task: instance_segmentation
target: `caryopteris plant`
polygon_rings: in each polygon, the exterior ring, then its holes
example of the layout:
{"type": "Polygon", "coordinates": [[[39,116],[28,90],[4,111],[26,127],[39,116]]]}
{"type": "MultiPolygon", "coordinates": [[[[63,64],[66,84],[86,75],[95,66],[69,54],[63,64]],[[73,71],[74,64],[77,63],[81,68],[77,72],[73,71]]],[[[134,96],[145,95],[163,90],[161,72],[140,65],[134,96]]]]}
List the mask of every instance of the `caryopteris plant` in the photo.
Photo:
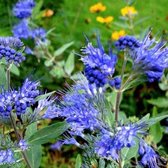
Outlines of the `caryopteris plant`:
{"type": "Polygon", "coordinates": [[[54,105],[55,110],[51,112],[46,112],[43,117],[52,119],[55,118],[64,118],[70,127],[64,140],[57,141],[51,148],[59,149],[64,144],[73,144],[82,149],[82,163],[78,156],[77,162],[79,167],[86,168],[98,167],[103,168],[107,167],[110,168],[116,167],[123,168],[131,167],[158,168],[166,166],[166,160],[163,159],[155,149],[146,142],[145,137],[147,136],[149,127],[158,122],[164,118],[168,117],[168,115],[164,115],[153,118],[149,118],[149,113],[137,122],[131,122],[126,117],[124,120],[120,114],[120,106],[122,94],[127,90],[139,84],[138,83],[159,81],[168,65],[168,48],[166,47],[166,43],[163,38],[159,41],[150,37],[150,31],[141,42],[132,36],[125,36],[120,38],[115,44],[118,51],[124,53],[123,65],[118,76],[115,75],[115,69],[117,62],[117,57],[109,47],[109,53],[106,53],[100,41],[99,37],[97,37],[97,47],[95,47],[87,39],[88,45],[81,50],[81,59],[84,64],[84,70],[83,75],[80,75],[79,79],[62,98],[58,103],[54,105]],[[115,100],[112,106],[107,100],[107,92],[116,92],[115,100]],[[132,67],[129,71],[124,71],[131,61],[132,67]]]}

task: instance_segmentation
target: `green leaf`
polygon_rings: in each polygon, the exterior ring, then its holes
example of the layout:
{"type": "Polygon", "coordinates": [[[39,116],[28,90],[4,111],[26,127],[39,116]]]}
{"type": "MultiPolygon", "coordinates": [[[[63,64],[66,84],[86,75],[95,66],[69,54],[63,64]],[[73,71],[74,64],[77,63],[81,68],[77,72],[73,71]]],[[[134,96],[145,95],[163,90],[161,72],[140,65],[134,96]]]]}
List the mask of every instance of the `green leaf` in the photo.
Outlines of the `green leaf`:
{"type": "Polygon", "coordinates": [[[37,96],[35,100],[38,101],[46,98],[50,96],[56,92],[54,91],[50,92],[39,96],[38,97],[37,96]]]}
{"type": "Polygon", "coordinates": [[[149,113],[147,114],[141,119],[136,123],[139,124],[145,122],[147,123],[148,119],[149,121],[150,114],[149,113]]]}
{"type": "MultiPolygon", "coordinates": [[[[36,168],[40,167],[41,160],[42,154],[42,149],[40,144],[36,144],[38,145],[31,145],[29,150],[26,151],[26,154],[30,163],[32,168],[36,168]]],[[[37,122],[33,123],[27,127],[25,134],[25,139],[27,139],[33,135],[33,134],[37,132],[37,123],[35,123],[37,122]]]]}
{"type": "Polygon", "coordinates": [[[151,126],[158,122],[159,122],[164,119],[167,118],[168,118],[168,114],[166,115],[158,115],[155,117],[150,118],[148,121],[148,125],[151,126]]]}
{"type": "Polygon", "coordinates": [[[65,76],[65,73],[62,67],[58,67],[57,66],[53,67],[53,68],[49,73],[54,77],[61,78],[65,76]]]}
{"type": "Polygon", "coordinates": [[[0,65],[0,86],[2,86],[6,88],[7,88],[7,82],[5,70],[4,66],[0,65]]]}
{"type": "Polygon", "coordinates": [[[63,133],[69,128],[69,125],[65,122],[57,122],[57,123],[50,125],[44,128],[39,130],[36,132],[28,139],[29,143],[34,144],[43,144],[49,142],[49,141],[58,137],[63,133]]]}
{"type": "Polygon", "coordinates": [[[54,56],[56,57],[57,56],[61,56],[59,55],[63,54],[64,51],[68,48],[74,44],[74,42],[69,42],[71,43],[67,43],[65,44],[54,52],[54,56]]]}
{"type": "Polygon", "coordinates": [[[105,168],[105,162],[103,158],[100,158],[99,161],[99,167],[97,168],[105,168]]]}
{"type": "Polygon", "coordinates": [[[149,16],[145,17],[144,17],[139,20],[135,22],[135,25],[138,25],[142,23],[150,18],[149,16]]]}
{"type": "Polygon", "coordinates": [[[75,168],[81,168],[82,162],[81,156],[82,155],[78,154],[76,159],[75,168]]]}
{"type": "Polygon", "coordinates": [[[13,64],[12,65],[10,69],[11,70],[9,71],[17,76],[21,75],[20,74],[20,72],[18,68],[18,67],[13,64]]]}
{"type": "Polygon", "coordinates": [[[32,168],[39,168],[40,166],[42,155],[42,149],[41,145],[32,145],[30,149],[27,151],[26,152],[27,155],[32,168]]]}
{"type": "Polygon", "coordinates": [[[66,73],[69,75],[71,75],[72,71],[74,70],[75,58],[74,54],[72,51],[71,53],[68,57],[67,62],[66,60],[65,67],[64,68],[66,73]]]}
{"type": "Polygon", "coordinates": [[[118,22],[113,22],[113,24],[117,26],[122,28],[126,28],[126,29],[130,27],[128,25],[123,23],[122,21],[122,23],[118,22]]]}
{"type": "Polygon", "coordinates": [[[46,60],[44,63],[46,67],[49,67],[53,65],[53,60],[51,58],[50,60],[46,60]]]}
{"type": "MultiPolygon", "coordinates": [[[[157,123],[153,125],[150,129],[150,134],[152,135],[153,139],[153,140],[157,145],[158,141],[159,143],[162,138],[163,134],[160,123],[158,121],[157,123]]],[[[154,117],[157,116],[158,112],[157,113],[157,109],[158,108],[154,107],[153,108],[152,116],[154,117]]]]}
{"type": "Polygon", "coordinates": [[[162,97],[158,97],[160,98],[148,100],[148,104],[149,103],[158,107],[163,108],[168,108],[168,98],[164,97],[166,98],[162,97]]]}

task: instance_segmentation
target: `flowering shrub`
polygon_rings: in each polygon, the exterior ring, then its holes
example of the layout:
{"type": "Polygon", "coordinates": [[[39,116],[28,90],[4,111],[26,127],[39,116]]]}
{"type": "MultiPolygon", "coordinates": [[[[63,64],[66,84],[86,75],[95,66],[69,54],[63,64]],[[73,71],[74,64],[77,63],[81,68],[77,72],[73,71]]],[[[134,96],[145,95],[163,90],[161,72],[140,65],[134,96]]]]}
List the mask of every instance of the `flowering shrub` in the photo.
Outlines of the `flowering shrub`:
{"type": "MultiPolygon", "coordinates": [[[[141,168],[155,168],[166,167],[167,163],[167,159],[164,153],[160,152],[160,148],[163,149],[161,142],[163,135],[167,133],[167,126],[163,130],[160,121],[166,122],[168,117],[167,111],[162,113],[158,112],[158,108],[167,108],[167,97],[161,97],[147,101],[154,106],[151,116],[146,110],[144,117],[143,114],[132,117],[129,110],[124,111],[122,107],[127,91],[132,92],[135,87],[147,83],[147,86],[155,83],[160,82],[159,86],[163,91],[167,91],[167,76],[164,76],[168,67],[168,50],[166,38],[164,36],[158,40],[158,37],[153,37],[150,30],[143,37],[139,36],[127,35],[126,34],[134,34],[134,22],[135,17],[138,13],[136,9],[132,6],[131,1],[127,1],[127,6],[121,9],[121,19],[126,22],[121,25],[126,27],[126,31],[122,29],[113,32],[110,38],[114,40],[109,42],[108,48],[103,46],[98,33],[96,36],[96,44],[86,37],[86,46],[82,47],[76,54],[83,64],[83,70],[71,77],[71,74],[74,69],[75,52],[71,53],[64,62],[61,56],[74,42],[67,43],[57,50],[53,49],[48,37],[49,32],[35,24],[33,18],[35,7],[41,8],[32,0],[23,0],[17,2],[13,8],[12,13],[17,19],[17,23],[12,27],[13,36],[9,37],[0,37],[0,80],[0,125],[0,167],[17,167],[22,168],[26,167],[30,168],[47,167],[43,165],[48,149],[43,150],[42,145],[50,146],[50,153],[64,149],[64,146],[73,145],[76,152],[80,151],[77,156],[76,163],[72,167],[79,168],[118,168],[134,167],[141,168]],[[12,80],[11,73],[19,70],[20,66],[29,59],[34,54],[38,59],[43,58],[45,66],[49,69],[49,73],[54,77],[69,78],[73,80],[74,84],[61,91],[48,93],[43,91],[40,80],[33,80],[32,77],[27,77],[21,86],[15,86],[15,81],[12,80]]],[[[111,15],[105,15],[109,8],[103,3],[97,3],[87,9],[98,24],[105,28],[109,29],[111,24],[120,25],[111,15]]],[[[53,16],[54,12],[49,9],[45,9],[41,14],[41,18],[53,16]]],[[[50,80],[49,75],[46,80],[50,80]]],[[[128,103],[128,107],[133,105],[128,103]]]]}

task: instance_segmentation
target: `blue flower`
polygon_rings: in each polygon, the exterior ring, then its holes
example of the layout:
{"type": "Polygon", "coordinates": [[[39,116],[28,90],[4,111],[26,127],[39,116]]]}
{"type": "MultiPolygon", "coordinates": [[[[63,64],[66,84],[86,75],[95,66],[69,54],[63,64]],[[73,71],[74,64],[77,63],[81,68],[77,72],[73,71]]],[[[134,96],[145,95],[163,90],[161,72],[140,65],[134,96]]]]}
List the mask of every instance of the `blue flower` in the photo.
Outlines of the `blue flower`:
{"type": "Polygon", "coordinates": [[[140,160],[140,164],[145,167],[147,166],[149,168],[159,168],[158,163],[157,165],[157,160],[159,157],[158,153],[157,155],[156,152],[151,148],[153,147],[148,146],[145,141],[141,140],[139,146],[139,150],[138,152],[141,158],[140,160]]]}
{"type": "Polygon", "coordinates": [[[19,148],[23,151],[27,150],[29,147],[27,141],[23,139],[21,139],[18,144],[19,148]]]}
{"type": "Polygon", "coordinates": [[[166,47],[166,42],[162,41],[164,40],[157,41],[153,38],[152,40],[150,37],[150,32],[144,39],[141,43],[140,47],[134,50],[130,51],[131,58],[133,59],[133,71],[137,72],[140,74],[145,74],[149,82],[159,81],[163,74],[165,69],[168,68],[168,47],[166,47]]]}
{"type": "Polygon", "coordinates": [[[19,65],[23,60],[24,62],[25,58],[19,50],[21,50],[23,46],[23,44],[18,38],[10,37],[0,37],[0,59],[4,58],[3,57],[7,60],[6,61],[8,64],[13,63],[16,65],[19,65]]]}
{"type": "Polygon", "coordinates": [[[132,36],[123,36],[125,37],[121,37],[119,40],[115,42],[115,46],[120,50],[129,49],[133,50],[140,47],[140,42],[135,38],[132,36]]]}
{"type": "Polygon", "coordinates": [[[32,35],[34,39],[39,39],[43,41],[46,39],[46,33],[45,29],[41,28],[37,28],[33,30],[32,31],[32,35]]]}
{"type": "Polygon", "coordinates": [[[115,133],[105,130],[104,129],[100,137],[101,138],[97,140],[95,144],[95,151],[99,156],[104,157],[108,159],[112,158],[116,160],[119,158],[118,153],[120,151],[125,147],[129,148],[135,145],[135,138],[137,138],[139,133],[140,134],[142,135],[146,132],[143,130],[146,126],[147,125],[143,123],[141,124],[133,124],[126,126],[118,127],[115,133]]]}
{"type": "Polygon", "coordinates": [[[13,151],[10,149],[6,149],[8,150],[0,150],[0,165],[5,164],[11,164],[15,162],[14,155],[13,151]]]}
{"type": "Polygon", "coordinates": [[[120,89],[121,85],[121,77],[116,77],[110,80],[109,81],[110,86],[116,88],[116,89],[120,89]]]}
{"type": "Polygon", "coordinates": [[[101,45],[99,37],[97,39],[97,48],[94,48],[90,42],[89,41],[86,47],[82,49],[82,53],[84,54],[81,59],[83,62],[85,66],[85,70],[84,71],[87,78],[90,83],[95,83],[97,87],[103,87],[108,81],[108,77],[113,75],[113,74],[115,70],[115,66],[117,61],[117,57],[112,52],[110,48],[109,50],[109,54],[106,54],[102,45],[101,45]]]}
{"type": "Polygon", "coordinates": [[[12,31],[15,37],[22,39],[25,39],[32,38],[32,31],[30,27],[29,28],[29,24],[28,20],[24,20],[20,21],[17,25],[14,26],[12,31]]]}
{"type": "Polygon", "coordinates": [[[10,114],[13,110],[14,113],[15,111],[18,116],[25,113],[27,108],[35,104],[35,98],[40,94],[38,89],[39,83],[40,82],[33,82],[28,79],[26,79],[23,85],[19,90],[3,91],[0,95],[0,118],[6,120],[4,119],[9,119],[10,115],[10,114]]]}
{"type": "Polygon", "coordinates": [[[88,94],[88,92],[89,88],[86,89],[84,85],[82,84],[77,84],[67,93],[63,96],[63,100],[47,109],[43,117],[46,118],[56,118],[58,117],[65,118],[66,122],[70,124],[71,128],[71,135],[74,135],[83,136],[83,132],[87,129],[92,130],[99,128],[100,126],[98,119],[99,114],[97,109],[94,106],[94,104],[91,100],[92,95],[91,90],[89,93],[91,93],[91,94],[88,94]]]}
{"type": "Polygon", "coordinates": [[[14,16],[15,16],[20,19],[26,18],[30,17],[32,13],[32,9],[33,9],[35,5],[34,0],[21,0],[19,1],[15,4],[15,5],[13,9],[13,12],[14,16]]]}

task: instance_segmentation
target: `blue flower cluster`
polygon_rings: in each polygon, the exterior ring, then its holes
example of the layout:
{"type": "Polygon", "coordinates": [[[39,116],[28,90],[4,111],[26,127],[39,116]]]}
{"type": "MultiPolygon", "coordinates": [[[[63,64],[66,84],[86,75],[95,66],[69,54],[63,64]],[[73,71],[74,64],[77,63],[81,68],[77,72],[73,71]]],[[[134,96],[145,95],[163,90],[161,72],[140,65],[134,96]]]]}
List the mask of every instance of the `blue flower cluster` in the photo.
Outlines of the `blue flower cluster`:
{"type": "Polygon", "coordinates": [[[125,147],[129,148],[135,145],[135,139],[138,135],[139,134],[143,135],[146,132],[143,130],[146,126],[146,125],[142,123],[143,124],[133,124],[126,126],[118,127],[115,133],[115,134],[106,130],[103,130],[101,136],[100,135],[100,139],[97,140],[95,144],[95,152],[100,156],[108,159],[112,158],[116,160],[119,158],[118,152],[125,147]]]}
{"type": "Polygon", "coordinates": [[[28,79],[26,79],[23,85],[18,91],[16,90],[7,91],[3,91],[0,95],[0,118],[3,119],[9,119],[10,115],[11,112],[15,112],[18,116],[25,113],[27,108],[28,107],[29,107],[35,103],[35,99],[39,94],[38,85],[39,87],[39,82],[33,82],[28,79]]]}
{"type": "Polygon", "coordinates": [[[19,38],[22,39],[27,39],[32,37],[32,32],[28,24],[29,24],[28,20],[21,20],[18,24],[13,27],[13,32],[14,36],[19,38]]]}
{"type": "Polygon", "coordinates": [[[23,151],[27,150],[29,147],[27,141],[23,139],[21,139],[18,144],[19,148],[23,151]]]}
{"type": "Polygon", "coordinates": [[[142,140],[139,145],[139,149],[138,152],[141,158],[140,163],[143,167],[147,167],[146,166],[149,168],[159,168],[158,164],[157,163],[157,159],[159,159],[159,155],[157,154],[156,153],[152,148],[152,147],[149,146],[142,140]]]}
{"type": "Polygon", "coordinates": [[[148,34],[142,42],[142,44],[138,49],[134,51],[132,55],[131,54],[133,61],[133,70],[137,71],[142,72],[146,75],[149,82],[159,81],[162,76],[165,69],[168,68],[168,47],[166,47],[166,42],[165,42],[162,40],[158,42],[159,41],[155,41],[155,39],[150,39],[150,34],[148,34]]]}
{"type": "MultiPolygon", "coordinates": [[[[21,19],[19,23],[18,24],[14,26],[12,31],[15,37],[17,37],[21,39],[33,39],[38,45],[38,40],[40,40],[45,41],[46,37],[46,31],[42,28],[33,28],[29,26],[29,22],[31,22],[27,19],[31,16],[33,8],[35,5],[34,1],[32,0],[23,0],[25,1],[20,1],[14,6],[13,11],[14,15],[20,19],[21,19]]],[[[33,52],[28,52],[31,53],[33,52]]]]}
{"type": "Polygon", "coordinates": [[[146,75],[148,81],[150,82],[159,81],[162,76],[165,69],[168,68],[168,47],[166,47],[166,42],[163,40],[157,41],[153,38],[152,40],[150,37],[150,33],[141,41],[136,40],[133,36],[128,36],[122,37],[115,43],[116,47],[120,50],[127,49],[133,61],[133,72],[135,72],[139,75],[138,76],[145,74],[143,75],[146,75]]]}
{"type": "Polygon", "coordinates": [[[15,162],[14,155],[13,151],[10,149],[6,149],[8,150],[0,150],[0,165],[7,164],[11,164],[15,162]]]}
{"type": "Polygon", "coordinates": [[[15,4],[15,5],[13,9],[13,12],[14,16],[15,16],[20,19],[22,19],[30,17],[32,13],[32,9],[34,8],[35,4],[34,0],[21,0],[19,1],[15,4]]]}
{"type": "Polygon", "coordinates": [[[123,36],[125,37],[121,37],[117,42],[116,40],[115,46],[120,50],[129,49],[133,50],[140,47],[140,42],[135,38],[132,36],[123,36]]]}
{"type": "Polygon", "coordinates": [[[88,94],[88,89],[91,94],[90,88],[86,88],[87,84],[76,84],[72,89],[72,93],[71,91],[66,94],[63,96],[63,100],[57,105],[50,106],[46,111],[43,117],[44,118],[53,118],[62,117],[70,124],[71,128],[70,134],[73,136],[74,135],[81,136],[82,138],[84,130],[89,129],[87,130],[92,130],[92,131],[100,127],[100,124],[98,119],[99,115],[98,111],[92,103],[92,99],[90,94],[88,94]]]}
{"type": "Polygon", "coordinates": [[[116,77],[110,80],[109,81],[110,86],[116,88],[116,89],[120,89],[121,85],[121,77],[116,77]]]}
{"type": "Polygon", "coordinates": [[[112,52],[110,48],[109,50],[109,54],[106,54],[102,45],[100,42],[99,36],[97,39],[97,48],[94,48],[90,42],[89,41],[86,47],[82,49],[82,53],[84,54],[81,59],[83,62],[85,66],[85,70],[84,71],[87,78],[90,84],[92,84],[94,83],[98,88],[103,86],[109,82],[108,78],[114,74],[116,62],[117,62],[117,57],[112,52]]]}
{"type": "Polygon", "coordinates": [[[23,44],[18,38],[10,37],[0,37],[0,59],[5,58],[7,63],[14,63],[15,65],[19,65],[21,62],[25,60],[25,58],[19,50],[21,50],[23,46],[23,44]]]}

